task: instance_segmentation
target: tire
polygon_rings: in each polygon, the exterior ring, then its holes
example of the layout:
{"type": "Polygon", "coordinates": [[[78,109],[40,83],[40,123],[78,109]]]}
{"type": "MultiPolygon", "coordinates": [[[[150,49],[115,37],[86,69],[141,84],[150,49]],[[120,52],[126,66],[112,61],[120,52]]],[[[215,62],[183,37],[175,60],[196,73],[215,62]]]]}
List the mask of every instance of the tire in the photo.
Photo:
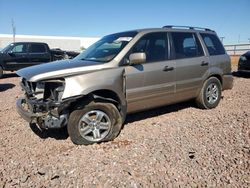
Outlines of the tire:
{"type": "Polygon", "coordinates": [[[204,109],[210,109],[214,108],[219,104],[221,97],[222,88],[221,83],[216,77],[210,77],[205,81],[201,90],[198,97],[196,99],[196,103],[199,108],[204,109]]]}
{"type": "Polygon", "coordinates": [[[240,77],[244,76],[244,73],[238,70],[237,72],[237,76],[240,77]]]}
{"type": "Polygon", "coordinates": [[[119,112],[115,106],[111,103],[99,102],[92,102],[82,108],[74,111],[70,115],[68,124],[67,129],[68,129],[68,133],[73,143],[80,145],[86,145],[103,142],[110,141],[117,137],[121,129],[122,125],[122,118],[119,112]]]}
{"type": "Polygon", "coordinates": [[[0,78],[2,78],[4,73],[3,70],[2,66],[0,66],[0,78]]]}

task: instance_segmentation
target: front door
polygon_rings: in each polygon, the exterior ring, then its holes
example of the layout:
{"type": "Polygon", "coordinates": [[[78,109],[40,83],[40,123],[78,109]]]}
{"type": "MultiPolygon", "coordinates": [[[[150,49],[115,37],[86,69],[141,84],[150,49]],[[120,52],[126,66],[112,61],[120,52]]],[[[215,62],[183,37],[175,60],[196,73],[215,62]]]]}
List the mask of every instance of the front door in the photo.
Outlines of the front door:
{"type": "Polygon", "coordinates": [[[17,43],[11,48],[5,56],[4,61],[5,65],[5,69],[7,70],[11,70],[12,71],[20,69],[28,66],[29,64],[29,56],[27,52],[27,44],[23,43],[17,43]]]}
{"type": "Polygon", "coordinates": [[[158,32],[144,35],[134,46],[128,54],[142,52],[146,53],[146,62],[142,64],[132,65],[127,65],[125,69],[126,79],[126,90],[127,100],[128,112],[132,112],[155,107],[163,105],[171,102],[175,91],[175,62],[169,60],[169,56],[168,47],[169,46],[167,32],[158,32]]]}

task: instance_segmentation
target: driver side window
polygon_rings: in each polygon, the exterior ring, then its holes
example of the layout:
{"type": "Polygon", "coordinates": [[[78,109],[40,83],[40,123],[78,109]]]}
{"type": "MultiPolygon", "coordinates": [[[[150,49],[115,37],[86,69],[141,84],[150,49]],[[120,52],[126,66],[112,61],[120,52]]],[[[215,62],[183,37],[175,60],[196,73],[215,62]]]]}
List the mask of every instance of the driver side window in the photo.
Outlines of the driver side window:
{"type": "Polygon", "coordinates": [[[153,33],[147,34],[140,39],[134,46],[132,49],[131,53],[133,53],[144,52],[146,55],[146,63],[151,62],[163,61],[168,59],[168,48],[167,33],[165,32],[160,32],[158,33],[153,33]]]}
{"type": "Polygon", "coordinates": [[[25,45],[23,44],[19,44],[15,46],[14,46],[11,51],[14,53],[25,53],[26,52],[25,45]]]}

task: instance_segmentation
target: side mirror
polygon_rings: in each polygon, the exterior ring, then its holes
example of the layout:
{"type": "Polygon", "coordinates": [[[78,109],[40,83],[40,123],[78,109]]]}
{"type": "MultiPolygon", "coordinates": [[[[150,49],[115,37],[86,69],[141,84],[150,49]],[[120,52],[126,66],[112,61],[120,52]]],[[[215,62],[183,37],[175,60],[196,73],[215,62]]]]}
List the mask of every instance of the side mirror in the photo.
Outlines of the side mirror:
{"type": "Polygon", "coordinates": [[[131,65],[135,64],[139,64],[147,62],[146,61],[146,54],[143,52],[139,52],[141,53],[134,53],[130,54],[129,59],[131,65]]]}
{"type": "Polygon", "coordinates": [[[9,51],[8,53],[10,56],[14,56],[14,55],[13,51],[9,51]]]}

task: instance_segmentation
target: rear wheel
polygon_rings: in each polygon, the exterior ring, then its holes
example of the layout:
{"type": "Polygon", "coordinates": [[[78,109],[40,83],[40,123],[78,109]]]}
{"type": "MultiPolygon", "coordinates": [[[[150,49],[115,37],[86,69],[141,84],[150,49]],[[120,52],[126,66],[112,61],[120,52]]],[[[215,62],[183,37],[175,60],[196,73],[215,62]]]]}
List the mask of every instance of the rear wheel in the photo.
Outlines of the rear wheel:
{"type": "Polygon", "coordinates": [[[107,141],[113,140],[119,133],[121,129],[122,123],[122,119],[120,114],[116,107],[110,103],[92,102],[87,105],[82,109],[73,111],[70,115],[68,125],[68,132],[71,139],[73,143],[80,145],[84,144],[85,145],[107,141]]]}
{"type": "Polygon", "coordinates": [[[214,108],[219,104],[221,97],[221,84],[219,80],[215,77],[211,77],[205,81],[199,95],[196,99],[197,106],[203,109],[209,109],[214,108]]]}

